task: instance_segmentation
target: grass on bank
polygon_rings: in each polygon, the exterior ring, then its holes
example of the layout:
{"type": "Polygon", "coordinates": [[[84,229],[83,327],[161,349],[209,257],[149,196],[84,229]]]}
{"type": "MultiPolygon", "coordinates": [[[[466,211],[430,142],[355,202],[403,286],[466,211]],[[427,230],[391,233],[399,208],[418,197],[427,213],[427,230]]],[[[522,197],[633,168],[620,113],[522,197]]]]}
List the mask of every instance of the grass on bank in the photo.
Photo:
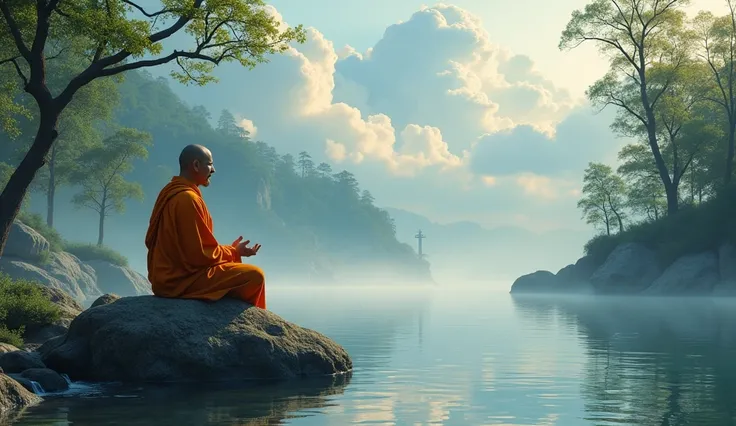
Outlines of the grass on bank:
{"type": "Polygon", "coordinates": [[[51,324],[60,318],[61,314],[60,308],[44,296],[38,284],[32,281],[12,278],[6,274],[0,272],[0,342],[8,343],[17,347],[23,347],[23,335],[25,330],[40,327],[51,324]]]}
{"type": "MultiPolygon", "coordinates": [[[[77,257],[82,261],[102,260],[118,266],[128,266],[128,261],[126,257],[112,249],[105,246],[98,246],[94,244],[69,242],[63,239],[61,235],[53,228],[48,226],[43,218],[37,214],[23,211],[19,214],[18,219],[25,224],[35,230],[45,238],[50,243],[50,252],[58,252],[65,251],[77,257]]],[[[40,263],[45,263],[48,258],[48,254],[41,256],[40,263]]]]}
{"type": "Polygon", "coordinates": [[[666,267],[682,256],[716,249],[726,241],[736,245],[736,186],[733,186],[712,199],[695,206],[689,205],[682,206],[676,214],[662,218],[629,226],[623,233],[611,235],[598,235],[585,244],[585,254],[591,256],[598,264],[602,264],[614,249],[621,243],[639,243],[655,251],[660,266],[666,267]]]}

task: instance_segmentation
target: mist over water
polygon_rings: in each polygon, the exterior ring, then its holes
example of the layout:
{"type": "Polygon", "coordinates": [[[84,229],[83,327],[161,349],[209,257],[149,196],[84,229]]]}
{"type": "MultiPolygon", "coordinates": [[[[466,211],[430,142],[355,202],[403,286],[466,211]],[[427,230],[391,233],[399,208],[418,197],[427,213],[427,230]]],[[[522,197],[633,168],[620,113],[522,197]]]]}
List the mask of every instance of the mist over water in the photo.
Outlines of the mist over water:
{"type": "Polygon", "coordinates": [[[355,369],[349,376],[291,383],[246,383],[199,386],[157,386],[119,387],[111,385],[95,388],[85,397],[49,396],[44,404],[27,409],[15,425],[121,424],[223,425],[242,424],[336,425],[357,424],[532,425],[733,425],[736,403],[736,300],[653,298],[511,296],[506,292],[473,285],[443,286],[291,286],[269,287],[269,309],[289,320],[323,333],[341,343],[353,357],[355,369]]]}

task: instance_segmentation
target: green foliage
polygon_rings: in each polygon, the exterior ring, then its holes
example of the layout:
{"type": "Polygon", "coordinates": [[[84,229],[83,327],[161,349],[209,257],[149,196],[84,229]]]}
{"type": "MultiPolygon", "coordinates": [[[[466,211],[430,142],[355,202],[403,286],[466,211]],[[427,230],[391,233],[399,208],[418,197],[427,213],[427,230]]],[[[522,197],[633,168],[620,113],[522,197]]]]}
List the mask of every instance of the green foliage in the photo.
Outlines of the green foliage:
{"type": "Polygon", "coordinates": [[[14,346],[19,348],[24,345],[23,334],[24,329],[23,328],[16,330],[11,330],[4,326],[5,325],[0,325],[0,343],[6,343],[14,346]]]}
{"type": "Polygon", "coordinates": [[[630,242],[643,244],[655,251],[661,266],[666,267],[682,255],[693,254],[716,249],[724,242],[736,243],[736,190],[732,187],[723,191],[717,196],[697,206],[688,206],[675,214],[662,217],[658,220],[642,222],[632,226],[623,233],[609,236],[600,235],[587,242],[584,252],[602,263],[617,245],[630,242]]]}
{"type": "Polygon", "coordinates": [[[611,228],[616,226],[623,232],[626,216],[624,209],[625,185],[623,179],[614,173],[611,167],[600,163],[590,163],[586,169],[583,180],[584,185],[582,191],[584,196],[578,201],[578,206],[583,212],[583,217],[588,224],[604,229],[607,235],[611,235],[611,228]]]}
{"type": "Polygon", "coordinates": [[[127,128],[118,130],[115,134],[105,139],[102,144],[87,151],[80,157],[80,161],[85,164],[85,168],[76,172],[72,180],[83,189],[71,199],[75,205],[92,209],[99,214],[99,228],[98,245],[103,245],[104,219],[113,212],[122,213],[125,209],[125,201],[131,198],[139,200],[143,200],[143,192],[140,183],[125,180],[125,175],[133,169],[133,160],[147,158],[151,138],[150,134],[127,128]]]}
{"type": "Polygon", "coordinates": [[[48,299],[41,291],[38,284],[31,281],[10,278],[7,274],[0,273],[0,341],[4,340],[16,346],[23,346],[20,337],[24,331],[48,325],[59,319],[61,315],[60,308],[48,299]]]}
{"type": "Polygon", "coordinates": [[[73,243],[67,242],[65,245],[65,251],[78,257],[81,261],[102,260],[118,266],[124,267],[128,266],[128,260],[125,256],[106,246],[99,246],[95,244],[73,243]]]}
{"type": "Polygon", "coordinates": [[[48,226],[41,216],[35,213],[24,211],[19,214],[18,219],[22,222],[36,231],[48,241],[52,252],[57,252],[65,250],[65,244],[63,238],[55,229],[48,226]]]}

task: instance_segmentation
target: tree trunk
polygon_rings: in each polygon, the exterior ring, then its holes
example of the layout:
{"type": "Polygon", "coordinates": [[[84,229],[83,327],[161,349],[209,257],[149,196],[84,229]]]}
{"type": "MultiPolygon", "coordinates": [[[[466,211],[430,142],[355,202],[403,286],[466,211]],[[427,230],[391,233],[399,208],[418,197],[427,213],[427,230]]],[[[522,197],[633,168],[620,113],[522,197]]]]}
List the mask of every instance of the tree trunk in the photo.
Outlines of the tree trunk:
{"type": "Polygon", "coordinates": [[[53,145],[51,149],[50,161],[48,165],[49,169],[49,175],[47,191],[47,225],[51,228],[53,228],[54,212],[54,202],[56,181],[55,180],[55,169],[56,149],[56,145],[53,145]]]}
{"type": "Polygon", "coordinates": [[[673,187],[667,166],[663,158],[658,142],[656,131],[656,120],[652,106],[649,101],[647,90],[645,67],[644,52],[640,49],[639,53],[641,69],[639,73],[640,82],[640,95],[646,118],[646,125],[649,145],[652,152],[659,175],[664,185],[667,196],[667,207],[668,215],[676,213],[678,209],[678,200],[676,188],[673,187]]]}
{"type": "Polygon", "coordinates": [[[104,224],[106,212],[106,191],[103,191],[101,206],[99,212],[99,221],[98,236],[98,240],[97,245],[101,247],[103,245],[104,233],[104,224]]]}
{"type": "Polygon", "coordinates": [[[726,186],[730,184],[733,172],[733,165],[735,150],[735,145],[736,131],[735,127],[732,123],[729,129],[729,133],[728,148],[726,158],[726,163],[724,179],[724,183],[726,186]]]}
{"type": "Polygon", "coordinates": [[[56,127],[59,115],[58,111],[50,100],[43,102],[39,102],[39,125],[35,139],[29,150],[12,175],[0,196],[0,258],[5,247],[11,226],[19,212],[22,202],[38,170],[44,165],[46,157],[57,135],[56,127]]]}

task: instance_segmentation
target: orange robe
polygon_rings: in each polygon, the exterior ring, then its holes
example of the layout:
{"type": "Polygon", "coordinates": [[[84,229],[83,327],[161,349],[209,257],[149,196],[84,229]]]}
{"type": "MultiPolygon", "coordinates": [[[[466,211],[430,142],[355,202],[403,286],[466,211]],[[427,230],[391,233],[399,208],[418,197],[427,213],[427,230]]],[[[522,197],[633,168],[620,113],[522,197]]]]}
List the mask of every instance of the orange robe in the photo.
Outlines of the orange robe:
{"type": "Polygon", "coordinates": [[[197,299],[215,301],[227,296],[239,298],[257,307],[266,309],[264,273],[259,267],[242,263],[236,248],[230,245],[219,245],[213,234],[213,222],[198,187],[181,177],[175,176],[161,191],[154,206],[145,240],[148,251],[148,276],[154,295],[162,297],[197,299]]]}

